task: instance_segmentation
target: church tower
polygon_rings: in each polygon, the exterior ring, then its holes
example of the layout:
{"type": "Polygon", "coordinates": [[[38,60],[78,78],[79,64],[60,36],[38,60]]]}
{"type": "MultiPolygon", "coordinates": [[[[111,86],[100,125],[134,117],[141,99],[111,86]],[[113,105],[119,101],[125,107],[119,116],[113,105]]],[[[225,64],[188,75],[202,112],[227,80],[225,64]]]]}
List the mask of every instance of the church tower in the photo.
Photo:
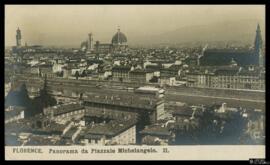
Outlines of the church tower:
{"type": "Polygon", "coordinates": [[[19,46],[17,47],[21,46],[21,40],[22,38],[20,29],[18,28],[16,32],[17,32],[16,35],[16,46],[19,46]]]}
{"type": "Polygon", "coordinates": [[[261,33],[260,26],[258,23],[257,27],[255,40],[254,45],[254,47],[255,55],[258,56],[259,60],[259,66],[263,67],[264,65],[264,58],[262,50],[263,50],[263,43],[261,33]]]}
{"type": "Polygon", "coordinates": [[[88,35],[88,50],[89,52],[93,51],[93,35],[94,34],[90,33],[88,35]]]}

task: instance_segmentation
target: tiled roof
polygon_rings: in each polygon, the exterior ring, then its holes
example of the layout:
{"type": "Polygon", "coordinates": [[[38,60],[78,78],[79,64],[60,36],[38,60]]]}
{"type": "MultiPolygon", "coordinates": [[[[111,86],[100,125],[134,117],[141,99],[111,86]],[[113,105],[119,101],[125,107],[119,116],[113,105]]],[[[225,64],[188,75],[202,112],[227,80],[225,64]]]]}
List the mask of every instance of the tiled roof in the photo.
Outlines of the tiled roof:
{"type": "Polygon", "coordinates": [[[77,104],[68,104],[60,105],[52,107],[51,108],[53,111],[54,115],[59,115],[70,112],[78,110],[84,109],[84,106],[81,105],[76,103],[77,104]]]}
{"type": "Polygon", "coordinates": [[[107,123],[95,124],[94,124],[90,126],[85,130],[83,131],[82,136],[86,136],[86,137],[94,135],[100,135],[111,136],[109,137],[115,136],[121,133],[126,130],[135,125],[137,121],[132,119],[133,120],[123,121],[111,120],[111,121],[107,123]]]}
{"type": "Polygon", "coordinates": [[[167,127],[166,127],[161,124],[158,124],[154,125],[148,126],[139,133],[147,135],[165,136],[169,136],[171,135],[167,127]]]}
{"type": "Polygon", "coordinates": [[[172,114],[175,116],[192,116],[193,111],[191,107],[187,106],[183,106],[181,107],[177,110],[175,110],[172,114]]]}
{"type": "Polygon", "coordinates": [[[105,104],[109,104],[127,107],[141,108],[144,109],[151,109],[155,108],[156,104],[160,102],[161,100],[154,98],[144,99],[138,95],[132,95],[130,92],[129,95],[124,95],[126,96],[120,95],[102,94],[97,95],[93,94],[92,95],[88,94],[87,98],[84,99],[85,102],[100,103],[105,104]]]}

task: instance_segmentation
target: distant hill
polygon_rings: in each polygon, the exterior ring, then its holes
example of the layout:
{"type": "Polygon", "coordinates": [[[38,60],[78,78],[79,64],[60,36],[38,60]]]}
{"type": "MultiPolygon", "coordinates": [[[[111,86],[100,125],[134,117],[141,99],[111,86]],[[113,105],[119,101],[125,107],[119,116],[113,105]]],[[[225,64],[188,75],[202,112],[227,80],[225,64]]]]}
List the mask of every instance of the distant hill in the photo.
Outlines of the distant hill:
{"type": "Polygon", "coordinates": [[[262,32],[262,36],[264,36],[265,32],[264,24],[264,20],[258,21],[259,20],[239,20],[241,21],[227,22],[221,22],[212,24],[204,25],[191,26],[187,27],[182,27],[172,31],[158,35],[150,36],[148,37],[134,38],[133,42],[129,40],[131,44],[134,43],[134,44],[138,43],[143,44],[153,44],[168,43],[172,44],[176,43],[199,42],[227,41],[241,41],[241,42],[253,44],[255,38],[257,23],[259,22],[261,27],[262,32]]]}

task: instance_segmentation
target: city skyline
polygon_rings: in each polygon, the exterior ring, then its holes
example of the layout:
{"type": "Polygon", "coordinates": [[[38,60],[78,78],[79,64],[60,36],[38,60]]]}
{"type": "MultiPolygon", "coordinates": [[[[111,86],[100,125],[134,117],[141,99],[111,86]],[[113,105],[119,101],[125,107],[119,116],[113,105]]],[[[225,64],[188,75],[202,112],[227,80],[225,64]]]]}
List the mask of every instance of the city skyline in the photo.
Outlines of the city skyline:
{"type": "Polygon", "coordinates": [[[26,42],[30,45],[40,44],[43,45],[68,46],[79,47],[81,42],[87,39],[87,34],[92,32],[94,41],[98,40],[104,43],[110,43],[112,37],[116,32],[119,25],[122,32],[127,35],[129,44],[151,44],[152,41],[161,43],[166,42],[170,43],[189,41],[211,40],[213,39],[218,40],[222,39],[227,40],[236,40],[241,37],[245,36],[244,40],[253,42],[256,24],[260,23],[262,31],[262,36],[264,36],[265,24],[264,20],[265,14],[263,5],[240,5],[234,6],[226,5],[222,6],[210,5],[178,5],[174,6],[170,5],[137,5],[133,6],[123,5],[92,5],[84,6],[78,5],[72,6],[58,5],[49,7],[45,5],[39,6],[27,5],[21,6],[17,5],[7,6],[6,5],[5,41],[5,45],[10,46],[15,45],[15,31],[19,26],[22,31],[22,45],[26,42]],[[192,33],[198,31],[197,34],[191,37],[181,35],[184,33],[192,33]],[[229,28],[234,30],[230,31],[231,35],[223,34],[229,28]],[[245,26],[244,31],[241,27],[245,26]],[[56,14],[55,11],[61,11],[56,14]],[[208,34],[213,31],[214,34],[208,34]]]}
{"type": "MultiPolygon", "coordinates": [[[[184,154],[179,152],[179,148],[194,147],[194,151],[187,155],[191,158],[201,156],[206,160],[214,157],[199,147],[215,147],[211,150],[230,158],[227,153],[232,154],[234,158],[246,156],[248,158],[263,158],[265,153],[266,109],[266,71],[265,6],[261,5],[174,5],[120,5],[42,5],[31,6],[7,5],[5,21],[5,69],[4,80],[5,94],[4,113],[6,159],[18,159],[28,155],[32,159],[44,159],[50,153],[49,159],[60,159],[52,155],[66,154],[67,159],[99,159],[98,155],[113,153],[112,158],[129,159],[129,154],[134,158],[142,159],[153,158],[154,154],[160,159],[182,159],[184,154]],[[222,150],[223,146],[235,147],[229,150],[222,150]],[[238,150],[243,146],[248,146],[251,148],[238,150]],[[236,149],[240,154],[233,154],[236,149]],[[254,150],[258,145],[262,148],[254,150]]],[[[64,155],[60,158],[65,159],[64,155]]]]}

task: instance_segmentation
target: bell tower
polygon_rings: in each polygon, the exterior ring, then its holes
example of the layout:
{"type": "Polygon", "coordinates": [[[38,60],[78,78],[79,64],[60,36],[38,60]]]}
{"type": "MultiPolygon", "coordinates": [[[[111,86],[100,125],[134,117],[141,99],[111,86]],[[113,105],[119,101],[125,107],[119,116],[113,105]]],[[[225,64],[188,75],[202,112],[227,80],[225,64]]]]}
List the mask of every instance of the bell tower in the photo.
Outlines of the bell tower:
{"type": "Polygon", "coordinates": [[[19,28],[19,26],[16,32],[16,46],[19,46],[17,47],[21,46],[21,38],[22,40],[21,32],[19,28]]]}
{"type": "Polygon", "coordinates": [[[257,27],[255,40],[254,45],[254,47],[255,55],[258,56],[259,60],[259,66],[262,67],[264,66],[264,61],[263,50],[262,52],[263,48],[263,43],[261,33],[260,25],[258,23],[257,27]]]}

